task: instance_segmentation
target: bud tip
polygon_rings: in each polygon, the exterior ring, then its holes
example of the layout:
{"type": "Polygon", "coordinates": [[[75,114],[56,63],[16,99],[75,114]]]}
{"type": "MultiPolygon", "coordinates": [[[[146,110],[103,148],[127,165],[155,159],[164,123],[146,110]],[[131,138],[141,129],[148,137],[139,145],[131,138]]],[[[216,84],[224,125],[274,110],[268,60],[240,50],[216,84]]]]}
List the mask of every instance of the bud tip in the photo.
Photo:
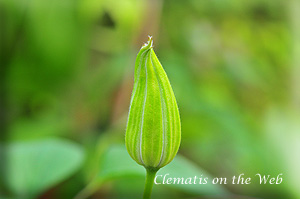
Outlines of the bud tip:
{"type": "Polygon", "coordinates": [[[141,47],[144,48],[150,48],[148,49],[153,48],[153,40],[152,36],[148,35],[148,39],[147,43],[143,43],[145,44],[141,47]]]}

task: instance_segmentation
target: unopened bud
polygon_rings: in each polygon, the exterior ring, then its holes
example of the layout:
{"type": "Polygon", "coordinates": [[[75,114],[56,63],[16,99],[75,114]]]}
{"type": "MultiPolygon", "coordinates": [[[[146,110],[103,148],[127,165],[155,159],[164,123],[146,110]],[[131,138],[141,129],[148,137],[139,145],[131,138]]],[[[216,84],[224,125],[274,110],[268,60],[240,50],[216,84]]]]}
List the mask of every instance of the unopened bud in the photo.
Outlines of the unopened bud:
{"type": "Polygon", "coordinates": [[[154,169],[158,169],[166,165],[172,161],[176,154],[179,148],[181,139],[181,128],[179,112],[174,94],[167,76],[163,68],[155,54],[153,48],[153,41],[150,36],[148,42],[143,46],[137,56],[135,67],[134,82],[127,125],[125,140],[127,150],[130,155],[138,164],[142,165],[146,168],[154,169]]]}

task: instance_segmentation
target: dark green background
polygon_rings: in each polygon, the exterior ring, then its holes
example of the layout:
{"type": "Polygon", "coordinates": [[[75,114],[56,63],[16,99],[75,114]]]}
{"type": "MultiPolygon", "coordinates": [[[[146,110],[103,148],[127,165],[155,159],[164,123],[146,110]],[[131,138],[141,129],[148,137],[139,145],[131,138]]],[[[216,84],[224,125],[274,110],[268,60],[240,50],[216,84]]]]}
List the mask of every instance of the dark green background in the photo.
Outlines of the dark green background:
{"type": "MultiPolygon", "coordinates": [[[[225,189],[236,195],[252,196],[256,198],[293,199],[300,198],[299,186],[300,124],[300,13],[300,2],[295,0],[98,0],[0,0],[1,91],[1,130],[2,144],[6,144],[57,137],[66,139],[78,144],[84,153],[84,159],[76,171],[39,193],[37,198],[72,198],[90,182],[97,169],[106,148],[114,144],[124,144],[124,136],[133,80],[134,62],[139,49],[147,39],[147,35],[152,35],[154,39],[154,49],[168,75],[178,103],[182,124],[182,142],[179,152],[198,167],[207,171],[211,176],[228,177],[242,173],[253,178],[258,173],[274,176],[283,173],[283,183],[279,185],[261,185],[255,180],[249,185],[224,185],[225,189]]],[[[125,177],[115,179],[100,186],[92,194],[91,198],[129,198],[142,195],[144,178],[129,174],[125,177]]],[[[207,198],[201,194],[167,188],[163,185],[154,187],[156,197],[168,198],[177,194],[181,198],[207,198]]],[[[3,182],[3,197],[17,195],[3,182]]],[[[4,153],[1,163],[4,170],[11,166],[4,164],[10,157],[4,153]]],[[[122,160],[115,156],[114,160],[122,160]]]]}

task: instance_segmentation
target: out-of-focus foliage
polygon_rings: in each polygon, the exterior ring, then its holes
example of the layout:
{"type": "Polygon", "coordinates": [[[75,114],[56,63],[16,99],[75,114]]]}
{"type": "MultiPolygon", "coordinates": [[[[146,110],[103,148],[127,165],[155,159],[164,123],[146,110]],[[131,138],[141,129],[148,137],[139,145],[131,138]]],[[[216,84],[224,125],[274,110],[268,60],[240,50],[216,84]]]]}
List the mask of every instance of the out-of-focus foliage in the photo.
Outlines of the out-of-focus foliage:
{"type": "MultiPolygon", "coordinates": [[[[299,164],[300,116],[299,58],[300,40],[300,26],[299,22],[300,4],[298,0],[184,0],[113,0],[0,0],[0,89],[1,137],[2,144],[8,144],[35,140],[39,141],[49,137],[63,137],[79,144],[85,149],[85,161],[79,172],[68,178],[61,178],[62,182],[42,190],[38,198],[72,198],[91,182],[99,172],[99,166],[108,147],[117,143],[124,143],[124,136],[133,81],[134,62],[140,47],[147,39],[147,35],[152,35],[155,41],[154,46],[157,55],[168,75],[178,103],[182,125],[182,142],[179,153],[195,163],[196,167],[205,170],[212,176],[229,177],[242,173],[253,178],[256,172],[274,176],[283,173],[283,185],[261,185],[255,180],[249,185],[223,185],[233,194],[265,198],[284,198],[289,199],[300,198],[300,194],[297,183],[300,178],[299,164]]],[[[129,195],[140,196],[142,191],[143,180],[130,175],[125,178],[106,183],[96,190],[90,198],[110,198],[115,196],[123,198],[129,195]]],[[[163,185],[158,185],[154,194],[161,194],[165,197],[177,195],[181,197],[195,196],[193,192],[169,189],[163,185]]],[[[1,196],[13,196],[15,191],[3,181],[1,187],[1,196]]],[[[9,154],[1,151],[1,170],[6,171],[9,154]]],[[[116,160],[122,159],[116,156],[116,160]]]]}
{"type": "Polygon", "coordinates": [[[66,141],[54,139],[48,140],[24,142],[13,143],[1,147],[6,147],[7,153],[7,168],[5,176],[7,180],[8,185],[15,195],[16,198],[34,198],[43,191],[44,191],[51,186],[58,183],[76,171],[83,162],[83,152],[80,147],[66,141]]]}
{"type": "MultiPolygon", "coordinates": [[[[213,185],[210,181],[206,181],[209,183],[202,184],[199,188],[199,185],[195,184],[190,184],[188,185],[184,184],[185,179],[192,178],[191,183],[194,181],[194,177],[198,175],[197,183],[202,176],[203,180],[205,178],[213,179],[213,177],[209,175],[204,171],[196,166],[188,160],[181,156],[182,155],[177,155],[172,163],[163,168],[158,171],[157,175],[158,177],[155,181],[160,184],[166,184],[163,186],[170,186],[181,191],[197,195],[197,194],[204,195],[212,195],[225,196],[230,194],[220,185],[213,185]],[[173,178],[184,178],[183,182],[178,184],[167,184],[164,177],[165,176],[173,178]]],[[[82,198],[87,197],[92,194],[98,189],[105,184],[111,180],[134,176],[144,179],[146,174],[144,168],[138,165],[133,161],[124,147],[124,145],[112,145],[103,153],[100,164],[98,168],[99,172],[96,176],[77,196],[77,198],[82,198]]],[[[160,198],[160,194],[159,192],[152,198],[160,198]]],[[[158,186],[160,185],[155,185],[155,190],[158,186]]],[[[139,197],[137,193],[135,197],[139,197]]],[[[201,181],[204,183],[204,180],[201,181]]]]}

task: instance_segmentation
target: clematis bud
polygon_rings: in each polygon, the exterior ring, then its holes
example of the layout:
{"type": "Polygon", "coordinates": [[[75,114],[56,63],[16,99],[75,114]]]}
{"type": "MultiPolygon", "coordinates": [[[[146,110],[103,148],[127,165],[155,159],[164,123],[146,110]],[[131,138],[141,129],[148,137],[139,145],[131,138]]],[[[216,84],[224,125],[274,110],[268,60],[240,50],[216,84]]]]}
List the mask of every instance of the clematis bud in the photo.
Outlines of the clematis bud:
{"type": "Polygon", "coordinates": [[[174,94],[167,76],[163,68],[155,54],[153,48],[153,41],[150,36],[148,42],[143,46],[137,56],[134,73],[134,83],[127,125],[125,140],[127,150],[131,157],[139,164],[148,169],[157,170],[171,162],[175,156],[179,148],[181,139],[181,128],[179,112],[174,94]]]}

